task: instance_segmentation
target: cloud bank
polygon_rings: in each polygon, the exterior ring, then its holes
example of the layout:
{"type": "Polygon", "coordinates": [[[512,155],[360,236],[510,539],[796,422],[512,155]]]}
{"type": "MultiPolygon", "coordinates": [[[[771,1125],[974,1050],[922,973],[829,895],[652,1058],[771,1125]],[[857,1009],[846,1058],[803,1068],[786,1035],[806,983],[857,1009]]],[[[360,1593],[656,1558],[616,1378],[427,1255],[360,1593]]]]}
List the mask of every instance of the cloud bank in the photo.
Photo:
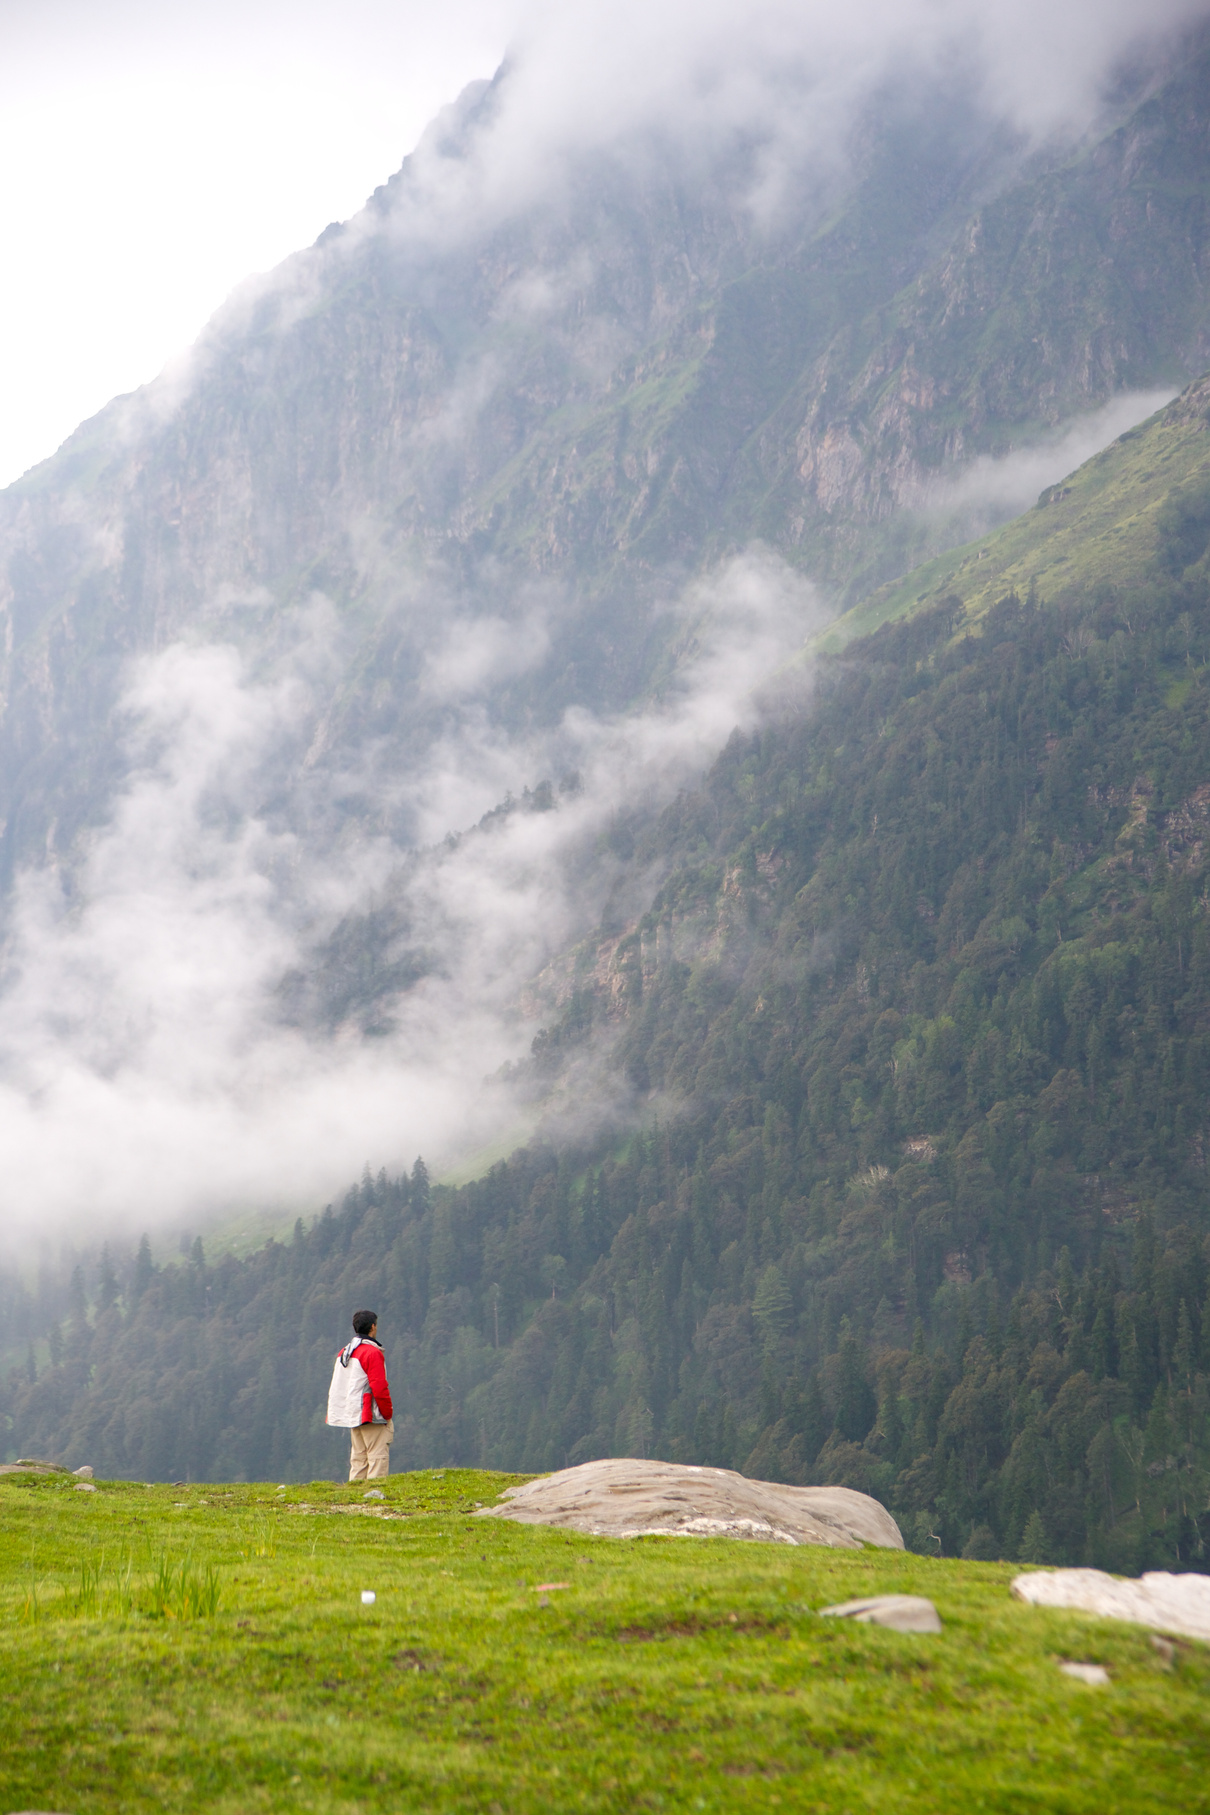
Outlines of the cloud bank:
{"type": "MultiPolygon", "coordinates": [[[[6,1156],[4,1232],[10,1246],[83,1226],[128,1231],[251,1206],[314,1207],[369,1162],[398,1168],[421,1151],[436,1165],[521,1125],[519,1103],[489,1075],[525,1052],[534,1032],[518,1005],[522,989],[552,953],[596,924],[606,870],[584,862],[613,815],[641,800],[656,805],[696,774],[735,726],[755,719],[761,682],[824,616],[812,589],[775,558],[757,551],[737,559],[677,600],[687,656],[663,700],[624,718],[572,710],[544,737],[510,739],[488,727],[472,701],[405,784],[422,838],[436,841],[530,780],[574,769],[578,784],[547,811],[509,813],[416,855],[384,836],[314,842],[287,828],[269,803],[324,710],[323,643],[331,631],[323,601],[311,601],[290,654],[269,673],[232,646],[179,643],[134,663],[122,705],[127,779],[73,867],[26,871],[14,891],[0,983],[0,1143],[6,1156]],[[307,973],[324,938],[350,917],[386,906],[426,957],[429,972],[389,1004],[388,1030],[368,1041],[353,1024],[332,1030],[292,1025],[282,1011],[282,980],[307,973]]],[[[460,677],[439,645],[433,680],[456,694],[498,651],[499,625],[464,626],[460,677]]],[[[545,641],[533,630],[521,650],[537,657],[545,641]]]]}
{"type": "Polygon", "coordinates": [[[751,162],[745,203],[757,217],[776,217],[790,192],[825,179],[854,153],[850,135],[875,99],[942,88],[965,104],[1004,122],[1029,144],[1079,136],[1103,113],[1127,55],[1137,61],[1209,12],[1204,0],[1084,0],[1062,7],[1029,0],[1008,8],[988,0],[862,0],[841,9],[824,0],[754,0],[739,13],[733,1],[584,0],[573,8],[536,1],[518,12],[505,79],[492,95],[487,124],[467,139],[461,109],[449,109],[422,139],[406,194],[396,204],[396,230],[418,239],[477,231],[552,191],[581,155],[603,151],[627,160],[641,159],[655,147],[698,168],[743,145],[751,162]]]}

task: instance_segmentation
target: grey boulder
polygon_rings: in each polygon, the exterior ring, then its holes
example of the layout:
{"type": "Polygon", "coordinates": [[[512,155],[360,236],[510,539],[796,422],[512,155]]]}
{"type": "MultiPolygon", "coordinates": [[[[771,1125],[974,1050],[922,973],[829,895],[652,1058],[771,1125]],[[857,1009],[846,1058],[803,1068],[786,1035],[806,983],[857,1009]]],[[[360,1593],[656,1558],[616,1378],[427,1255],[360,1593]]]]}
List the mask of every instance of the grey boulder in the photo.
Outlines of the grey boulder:
{"type": "Polygon", "coordinates": [[[840,1487],[797,1487],[751,1480],[731,1470],[629,1458],[591,1461],[504,1491],[502,1505],[483,1509],[475,1516],[568,1527],[601,1536],[719,1536],[767,1542],[855,1549],[867,1545],[902,1550],[902,1536],[892,1516],[871,1496],[840,1487]]]}

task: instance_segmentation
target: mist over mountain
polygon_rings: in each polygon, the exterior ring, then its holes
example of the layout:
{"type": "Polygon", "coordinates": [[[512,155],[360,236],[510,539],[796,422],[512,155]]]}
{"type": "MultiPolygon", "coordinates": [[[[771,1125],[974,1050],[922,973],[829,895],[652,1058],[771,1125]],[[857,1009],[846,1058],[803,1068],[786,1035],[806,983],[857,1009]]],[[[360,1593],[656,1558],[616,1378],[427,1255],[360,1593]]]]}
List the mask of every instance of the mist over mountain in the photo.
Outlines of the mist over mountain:
{"type": "MultiPolygon", "coordinates": [[[[1207,48],[1198,8],[1019,18],[1010,37],[990,9],[870,8],[842,24],[764,7],[737,56],[731,19],[705,11],[673,57],[646,56],[685,28],[671,12],[584,27],[535,22],[496,77],[468,89],[360,214],[233,298],[177,369],[105,411],[0,499],[4,647],[0,769],[4,903],[0,1107],[9,1161],[9,1237],[94,1216],[131,1228],[223,1206],[314,1204],[362,1165],[451,1159],[529,1125],[534,1080],[516,1067],[547,1018],[537,976],[595,926],[632,926],[664,878],[668,855],[634,841],[739,727],[802,708],[768,680],[831,611],[1005,516],[1210,364],[1206,302],[1207,48]]],[[[595,1075],[579,1092],[585,1117],[644,1115],[643,1084],[595,1075]]]]}

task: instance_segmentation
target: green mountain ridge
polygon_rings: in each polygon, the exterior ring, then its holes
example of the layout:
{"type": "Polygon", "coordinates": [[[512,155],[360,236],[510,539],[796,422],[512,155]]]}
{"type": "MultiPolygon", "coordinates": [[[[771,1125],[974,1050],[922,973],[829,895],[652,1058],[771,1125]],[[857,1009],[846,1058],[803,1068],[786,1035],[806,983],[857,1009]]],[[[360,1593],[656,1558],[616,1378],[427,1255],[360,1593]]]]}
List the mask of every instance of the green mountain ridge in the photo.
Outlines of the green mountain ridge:
{"type": "MultiPolygon", "coordinates": [[[[1057,166],[979,191],[996,166],[990,156],[934,219],[924,215],[922,180],[937,179],[953,149],[921,138],[916,120],[892,120],[880,183],[868,183],[784,261],[766,258],[732,280],[681,327],[691,357],[653,348],[633,371],[619,370],[605,411],[581,416],[562,435],[555,420],[513,468],[526,517],[540,499],[541,515],[521,538],[540,537],[544,551],[602,545],[655,561],[713,553],[756,532],[852,596],[907,543],[928,546],[928,526],[911,520],[921,482],[983,451],[1004,451],[1088,406],[1111,368],[1117,387],[1169,379],[1206,360],[1199,270],[1210,181],[1201,169],[1198,112],[1207,66],[1198,49],[1159,91],[1057,166]],[[1121,242],[1141,250],[1137,227],[1149,220],[1146,254],[1108,257],[1106,247],[1121,242]],[[909,271],[922,227],[930,247],[919,271],[909,271]],[[1162,304],[1153,277],[1165,268],[1162,304]],[[1174,330],[1172,352],[1159,341],[1174,330]]],[[[503,502],[496,493],[476,519],[487,524],[503,502]]]]}

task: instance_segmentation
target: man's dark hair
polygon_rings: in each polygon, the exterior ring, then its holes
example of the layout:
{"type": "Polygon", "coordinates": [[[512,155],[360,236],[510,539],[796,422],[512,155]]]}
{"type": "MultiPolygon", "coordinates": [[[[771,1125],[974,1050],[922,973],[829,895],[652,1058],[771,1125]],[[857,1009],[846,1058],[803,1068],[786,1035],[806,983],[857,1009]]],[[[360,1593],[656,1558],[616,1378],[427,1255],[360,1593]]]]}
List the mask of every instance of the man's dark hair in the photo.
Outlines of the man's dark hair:
{"type": "Polygon", "coordinates": [[[355,1334],[363,1337],[367,1336],[378,1320],[375,1312],[368,1310],[358,1310],[353,1314],[352,1324],[355,1334]]]}

